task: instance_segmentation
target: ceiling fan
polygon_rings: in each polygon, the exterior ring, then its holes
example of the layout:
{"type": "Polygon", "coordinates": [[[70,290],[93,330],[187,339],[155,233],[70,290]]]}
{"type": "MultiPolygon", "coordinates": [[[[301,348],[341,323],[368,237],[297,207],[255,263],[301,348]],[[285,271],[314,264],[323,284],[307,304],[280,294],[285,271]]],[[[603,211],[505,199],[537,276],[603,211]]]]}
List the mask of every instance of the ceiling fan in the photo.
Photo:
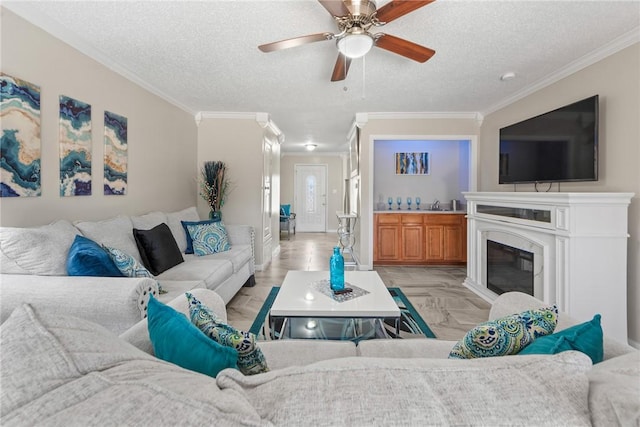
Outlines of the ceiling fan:
{"type": "Polygon", "coordinates": [[[327,40],[335,40],[339,53],[330,81],[339,81],[345,79],[352,59],[364,56],[373,46],[387,50],[418,62],[424,63],[434,55],[435,51],[404,39],[383,33],[370,33],[371,27],[379,27],[430,3],[436,0],[393,0],[378,9],[374,0],[318,0],[321,5],[334,17],[340,33],[335,34],[327,32],[308,35],[265,44],[258,47],[262,52],[270,52],[299,46],[305,44],[327,40]]]}

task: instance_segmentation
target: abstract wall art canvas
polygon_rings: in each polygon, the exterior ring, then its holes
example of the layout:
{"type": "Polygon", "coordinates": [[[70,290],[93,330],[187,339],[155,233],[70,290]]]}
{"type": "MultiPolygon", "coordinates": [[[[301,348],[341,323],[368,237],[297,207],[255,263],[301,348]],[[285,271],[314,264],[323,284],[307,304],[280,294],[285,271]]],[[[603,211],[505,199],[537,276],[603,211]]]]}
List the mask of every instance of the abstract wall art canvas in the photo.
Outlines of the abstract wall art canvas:
{"type": "Polygon", "coordinates": [[[92,187],[91,168],[92,156],[91,152],[92,146],[91,106],[83,102],[61,95],[58,100],[60,109],[59,118],[60,180],[60,196],[69,196],[91,195],[92,187]]]}
{"type": "Polygon", "coordinates": [[[28,197],[41,195],[41,136],[40,103],[40,87],[33,84],[5,74],[0,74],[0,126],[2,133],[0,141],[0,197],[28,197]]]}
{"type": "Polygon", "coordinates": [[[395,153],[395,173],[401,175],[428,175],[430,172],[430,163],[429,165],[430,157],[428,152],[419,152],[417,153],[395,153]]]}
{"type": "Polygon", "coordinates": [[[125,195],[127,191],[127,155],[128,151],[127,134],[127,118],[107,111],[105,111],[104,120],[105,118],[104,159],[104,195],[125,195]]]}

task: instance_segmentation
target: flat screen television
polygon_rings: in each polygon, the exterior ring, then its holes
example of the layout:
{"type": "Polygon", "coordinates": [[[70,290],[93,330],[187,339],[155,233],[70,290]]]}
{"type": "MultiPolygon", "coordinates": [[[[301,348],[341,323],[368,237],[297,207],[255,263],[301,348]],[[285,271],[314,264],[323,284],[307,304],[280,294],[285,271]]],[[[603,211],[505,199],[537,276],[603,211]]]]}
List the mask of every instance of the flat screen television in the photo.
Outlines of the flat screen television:
{"type": "Polygon", "coordinates": [[[550,182],[585,181],[598,181],[598,131],[599,99],[596,95],[577,102],[500,129],[499,166],[499,184],[550,182]]]}

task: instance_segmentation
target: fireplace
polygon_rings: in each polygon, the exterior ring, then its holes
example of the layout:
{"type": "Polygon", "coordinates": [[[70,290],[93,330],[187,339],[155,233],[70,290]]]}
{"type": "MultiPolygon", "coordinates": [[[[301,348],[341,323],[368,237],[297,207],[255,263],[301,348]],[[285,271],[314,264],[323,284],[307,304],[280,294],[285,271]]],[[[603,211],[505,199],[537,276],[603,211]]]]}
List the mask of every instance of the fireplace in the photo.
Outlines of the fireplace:
{"type": "Polygon", "coordinates": [[[582,321],[590,320],[597,313],[602,314],[602,326],[605,334],[621,342],[627,342],[627,261],[628,225],[627,211],[633,193],[552,193],[497,192],[493,193],[464,193],[467,203],[467,276],[463,284],[488,301],[494,301],[502,292],[517,291],[527,293],[548,304],[557,304],[560,311],[582,321]]]}
{"type": "Polygon", "coordinates": [[[487,288],[499,295],[506,292],[517,291],[525,293],[534,296],[534,276],[533,272],[534,260],[534,253],[513,247],[487,239],[487,255],[486,259],[487,283],[487,288]]]}

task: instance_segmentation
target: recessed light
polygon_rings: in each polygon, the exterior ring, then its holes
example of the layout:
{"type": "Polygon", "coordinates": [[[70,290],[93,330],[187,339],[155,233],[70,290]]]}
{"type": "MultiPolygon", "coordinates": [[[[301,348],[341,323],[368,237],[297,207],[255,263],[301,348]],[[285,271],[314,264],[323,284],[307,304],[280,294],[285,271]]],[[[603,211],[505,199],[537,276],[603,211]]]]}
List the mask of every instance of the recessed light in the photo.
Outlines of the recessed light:
{"type": "Polygon", "coordinates": [[[318,144],[308,143],[304,145],[306,149],[306,150],[311,151],[315,150],[318,144]]]}
{"type": "Polygon", "coordinates": [[[500,80],[503,81],[505,81],[513,79],[517,76],[516,75],[514,72],[506,72],[500,76],[500,80]]]}

